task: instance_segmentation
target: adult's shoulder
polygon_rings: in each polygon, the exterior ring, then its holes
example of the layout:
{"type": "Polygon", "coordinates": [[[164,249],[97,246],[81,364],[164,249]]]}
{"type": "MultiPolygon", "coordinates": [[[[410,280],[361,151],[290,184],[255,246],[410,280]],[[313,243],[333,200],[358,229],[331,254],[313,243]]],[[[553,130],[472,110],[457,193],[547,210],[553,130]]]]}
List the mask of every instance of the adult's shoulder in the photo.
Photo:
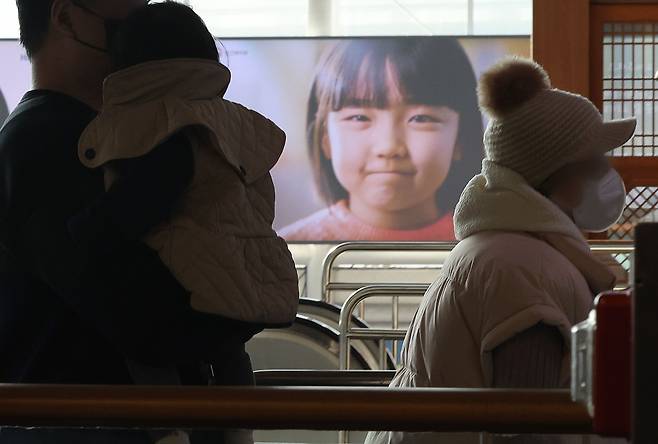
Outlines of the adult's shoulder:
{"type": "Polygon", "coordinates": [[[528,233],[497,231],[485,231],[470,236],[458,243],[451,253],[444,265],[445,272],[450,274],[452,278],[464,284],[467,282],[486,281],[490,283],[509,280],[528,281],[538,284],[538,279],[547,272],[546,263],[558,264],[565,259],[545,242],[528,233]]]}
{"type": "Polygon", "coordinates": [[[0,131],[0,219],[19,225],[30,212],[31,206],[38,202],[48,201],[59,196],[67,196],[67,200],[73,201],[74,197],[92,187],[82,185],[80,180],[81,174],[85,174],[77,156],[77,145],[80,134],[84,128],[95,115],[95,111],[78,101],[62,94],[46,91],[32,91],[27,93],[5,123],[0,131]]]}
{"type": "Polygon", "coordinates": [[[95,111],[86,105],[69,96],[51,91],[30,91],[23,98],[4,123],[0,132],[0,156],[5,157],[11,155],[12,159],[32,156],[48,148],[48,146],[59,142],[68,143],[77,139],[84,128],[94,117],[95,111]]]}
{"type": "Polygon", "coordinates": [[[456,246],[454,251],[459,255],[476,261],[480,264],[487,264],[501,268],[524,268],[538,266],[540,262],[544,260],[546,255],[551,256],[556,252],[548,244],[529,233],[500,231],[484,231],[471,236],[463,240],[456,246]]]}

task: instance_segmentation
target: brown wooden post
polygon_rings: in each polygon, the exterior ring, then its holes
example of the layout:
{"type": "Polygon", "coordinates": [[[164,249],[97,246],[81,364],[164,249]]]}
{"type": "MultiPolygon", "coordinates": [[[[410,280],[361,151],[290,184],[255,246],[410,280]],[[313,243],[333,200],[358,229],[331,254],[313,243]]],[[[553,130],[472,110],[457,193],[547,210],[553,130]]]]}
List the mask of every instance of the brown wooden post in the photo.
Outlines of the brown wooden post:
{"type": "MultiPolygon", "coordinates": [[[[543,66],[549,75],[553,86],[561,89],[568,90],[590,98],[590,0],[533,0],[533,18],[532,55],[533,59],[543,66]]],[[[593,239],[606,239],[608,234],[604,233],[599,235],[589,235],[593,239]]]]}
{"type": "Polygon", "coordinates": [[[533,0],[533,18],[532,57],[546,69],[555,87],[589,96],[589,16],[590,0],[533,0]]]}
{"type": "Polygon", "coordinates": [[[658,247],[658,219],[654,213],[651,218],[647,218],[645,223],[638,224],[635,233],[636,240],[633,309],[632,406],[632,444],[652,444],[658,442],[658,430],[655,425],[655,421],[658,414],[658,386],[657,382],[658,368],[658,247]]]}

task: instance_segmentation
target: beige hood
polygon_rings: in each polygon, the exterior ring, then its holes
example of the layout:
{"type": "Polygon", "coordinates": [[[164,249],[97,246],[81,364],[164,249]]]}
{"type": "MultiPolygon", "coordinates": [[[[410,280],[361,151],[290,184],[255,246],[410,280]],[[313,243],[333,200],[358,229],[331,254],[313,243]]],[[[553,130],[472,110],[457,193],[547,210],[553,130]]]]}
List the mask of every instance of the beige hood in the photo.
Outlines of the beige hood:
{"type": "Polygon", "coordinates": [[[223,99],[224,94],[228,88],[231,75],[227,67],[216,62],[199,59],[175,59],[144,63],[112,74],[105,80],[103,112],[85,129],[80,139],[78,153],[81,161],[86,167],[94,168],[113,160],[138,157],[144,155],[172,134],[184,127],[195,126],[208,129],[212,144],[241,175],[248,184],[266,175],[280,158],[285,142],[285,133],[265,117],[240,105],[223,99]]]}
{"type": "Polygon", "coordinates": [[[559,251],[582,273],[594,294],[611,289],[617,280],[623,281],[624,271],[616,261],[607,256],[597,257],[592,253],[581,231],[569,217],[555,204],[531,187],[523,177],[512,170],[485,159],[483,162],[482,173],[471,180],[465,189],[456,208],[454,217],[456,238],[462,240],[483,231],[501,231],[530,233],[546,242],[559,251]]]}
{"type": "Polygon", "coordinates": [[[553,233],[563,235],[583,243],[585,239],[581,232],[569,217],[553,203],[530,186],[520,174],[486,159],[482,163],[482,172],[471,180],[464,190],[456,207],[454,217],[455,233],[458,240],[462,240],[479,232],[492,230],[501,231],[540,233],[553,233]]]}

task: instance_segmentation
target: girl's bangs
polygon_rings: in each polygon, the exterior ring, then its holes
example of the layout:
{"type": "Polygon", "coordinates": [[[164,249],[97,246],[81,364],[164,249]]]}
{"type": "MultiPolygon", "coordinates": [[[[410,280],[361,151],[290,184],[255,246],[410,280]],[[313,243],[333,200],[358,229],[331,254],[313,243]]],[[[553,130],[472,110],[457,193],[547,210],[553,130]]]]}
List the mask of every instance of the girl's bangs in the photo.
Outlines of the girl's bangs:
{"type": "Polygon", "coordinates": [[[345,107],[363,107],[386,108],[400,95],[399,82],[395,79],[389,79],[391,70],[387,68],[386,60],[376,57],[372,54],[365,54],[361,57],[350,57],[350,53],[346,53],[344,63],[334,78],[335,83],[329,105],[331,110],[337,111],[345,107]]]}
{"type": "Polygon", "coordinates": [[[475,94],[473,80],[464,74],[464,56],[454,57],[453,51],[431,54],[421,44],[410,47],[395,41],[389,42],[384,40],[347,45],[339,52],[330,72],[321,73],[320,91],[331,91],[330,97],[324,97],[330,110],[337,111],[345,107],[372,107],[382,109],[397,103],[403,103],[434,106],[445,106],[460,112],[475,94]]]}

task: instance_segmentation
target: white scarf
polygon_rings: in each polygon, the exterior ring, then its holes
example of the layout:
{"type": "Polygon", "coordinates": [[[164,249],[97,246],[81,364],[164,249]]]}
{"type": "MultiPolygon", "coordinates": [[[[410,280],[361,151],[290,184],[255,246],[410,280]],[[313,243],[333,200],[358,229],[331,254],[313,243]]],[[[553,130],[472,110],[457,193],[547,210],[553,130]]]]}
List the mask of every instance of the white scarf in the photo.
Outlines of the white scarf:
{"type": "Polygon", "coordinates": [[[471,180],[464,190],[455,210],[454,221],[456,238],[460,240],[482,231],[494,230],[530,233],[545,241],[563,254],[583,274],[594,294],[613,288],[616,279],[612,271],[593,255],[582,233],[574,223],[557,205],[530,186],[520,174],[485,159],[482,168],[482,172],[471,180]]]}

